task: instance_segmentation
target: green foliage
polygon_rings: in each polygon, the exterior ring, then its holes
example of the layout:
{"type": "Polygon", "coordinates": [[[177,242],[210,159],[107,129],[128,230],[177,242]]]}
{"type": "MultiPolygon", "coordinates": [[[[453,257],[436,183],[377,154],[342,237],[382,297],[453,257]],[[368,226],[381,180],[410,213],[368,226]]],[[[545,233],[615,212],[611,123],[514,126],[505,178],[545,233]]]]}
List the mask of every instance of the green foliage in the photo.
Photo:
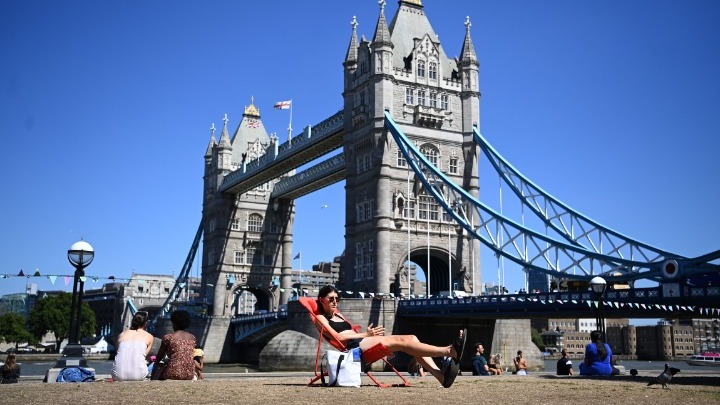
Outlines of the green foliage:
{"type": "MultiPolygon", "coordinates": [[[[70,314],[72,303],[72,294],[68,293],[59,293],[61,294],[45,297],[37,301],[34,308],[30,313],[28,321],[30,328],[30,332],[39,339],[48,332],[54,332],[58,345],[61,341],[69,337],[70,321],[70,314]]],[[[96,317],[94,313],[87,303],[83,302],[81,306],[81,318],[80,337],[94,335],[96,317]]]]}
{"type": "Polygon", "coordinates": [[[545,349],[545,345],[540,334],[535,328],[531,328],[531,339],[534,344],[538,347],[540,351],[544,351],[545,349]]]}
{"type": "Polygon", "coordinates": [[[31,344],[37,343],[34,337],[26,328],[26,322],[23,316],[13,313],[6,313],[0,316],[0,342],[9,343],[18,343],[27,342],[31,344]]]}

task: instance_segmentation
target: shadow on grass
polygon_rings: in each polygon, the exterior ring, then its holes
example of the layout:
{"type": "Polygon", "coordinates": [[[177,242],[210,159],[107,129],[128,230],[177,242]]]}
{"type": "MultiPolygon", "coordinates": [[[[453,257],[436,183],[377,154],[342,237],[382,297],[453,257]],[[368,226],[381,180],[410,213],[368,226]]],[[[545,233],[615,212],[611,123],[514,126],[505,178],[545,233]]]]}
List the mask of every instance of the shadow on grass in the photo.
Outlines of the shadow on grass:
{"type": "MultiPolygon", "coordinates": [[[[637,383],[646,385],[655,377],[643,376],[619,375],[615,376],[574,376],[538,375],[536,378],[564,380],[573,380],[578,379],[589,380],[612,381],[617,381],[637,383]]],[[[720,386],[720,376],[683,376],[679,374],[674,376],[668,386],[676,385],[699,386],[720,386]]],[[[658,383],[652,386],[661,387],[658,383]]]]}

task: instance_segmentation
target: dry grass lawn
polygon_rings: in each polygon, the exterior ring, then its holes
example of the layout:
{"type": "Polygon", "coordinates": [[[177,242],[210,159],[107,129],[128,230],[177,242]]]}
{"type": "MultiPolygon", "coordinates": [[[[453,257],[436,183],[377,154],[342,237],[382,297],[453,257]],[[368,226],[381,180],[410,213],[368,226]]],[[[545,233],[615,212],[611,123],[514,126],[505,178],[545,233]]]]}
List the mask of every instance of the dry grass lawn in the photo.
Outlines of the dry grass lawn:
{"type": "MultiPolygon", "coordinates": [[[[621,404],[625,405],[644,404],[720,404],[720,376],[676,376],[669,389],[662,389],[658,386],[647,387],[647,378],[625,376],[602,379],[556,377],[545,373],[524,377],[514,376],[482,377],[460,376],[451,389],[444,389],[431,377],[409,379],[412,385],[406,388],[397,387],[382,389],[372,386],[366,376],[362,388],[337,388],[307,387],[308,376],[274,377],[270,376],[214,377],[198,382],[165,381],[127,382],[107,382],[56,384],[32,382],[0,386],[0,396],[5,404],[64,404],[77,403],[100,404],[295,404],[400,404],[467,405],[484,403],[503,404],[597,404],[602,405],[621,404]]],[[[381,381],[392,381],[391,376],[381,375],[381,381]]]]}

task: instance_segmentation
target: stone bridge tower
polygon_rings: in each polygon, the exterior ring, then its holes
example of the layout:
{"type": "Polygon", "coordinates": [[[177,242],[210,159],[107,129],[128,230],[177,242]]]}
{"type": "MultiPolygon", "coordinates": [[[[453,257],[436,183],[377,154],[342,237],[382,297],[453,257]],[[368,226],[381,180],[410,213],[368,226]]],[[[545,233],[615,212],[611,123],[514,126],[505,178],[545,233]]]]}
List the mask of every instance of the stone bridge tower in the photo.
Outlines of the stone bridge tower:
{"type": "Polygon", "coordinates": [[[408,260],[422,268],[428,278],[430,295],[452,288],[470,292],[480,283],[480,270],[478,241],[468,238],[425,190],[409,168],[392,138],[384,127],[384,112],[388,110],[404,132],[435,165],[474,196],[478,196],[478,149],[472,138],[473,125],[479,126],[479,65],[470,35],[469,17],[465,24],[465,35],[459,57],[449,58],[430,24],[420,0],[400,0],[397,13],[388,27],[384,12],[385,2],[380,1],[380,13],[372,40],[358,39],[357,22],[353,18],[351,40],[344,63],[344,101],[346,180],[346,245],[340,277],[345,288],[355,291],[422,295],[426,293],[420,285],[410,285],[414,277],[408,273],[408,260]]]}
{"type": "Polygon", "coordinates": [[[276,205],[270,203],[270,194],[275,183],[283,178],[282,176],[239,195],[218,192],[218,188],[226,175],[264,154],[269,147],[276,147],[278,140],[276,136],[268,136],[261,119],[260,113],[253,101],[245,109],[242,118],[231,139],[228,132],[228,119],[226,114],[219,141],[216,141],[214,124],[205,158],[203,213],[204,235],[203,244],[201,297],[211,304],[213,316],[230,317],[240,312],[239,301],[251,298],[257,300],[255,309],[276,310],[279,302],[287,302],[287,298],[280,297],[278,288],[281,278],[287,278],[289,282],[291,268],[292,226],[294,213],[292,201],[276,205]]]}

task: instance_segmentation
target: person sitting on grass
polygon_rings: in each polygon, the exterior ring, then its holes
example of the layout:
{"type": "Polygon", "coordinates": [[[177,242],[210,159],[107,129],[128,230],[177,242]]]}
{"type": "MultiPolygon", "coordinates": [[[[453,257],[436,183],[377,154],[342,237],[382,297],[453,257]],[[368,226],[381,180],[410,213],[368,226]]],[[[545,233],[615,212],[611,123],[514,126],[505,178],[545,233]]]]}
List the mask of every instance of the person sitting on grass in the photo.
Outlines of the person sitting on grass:
{"type": "Polygon", "coordinates": [[[6,384],[17,383],[20,376],[20,365],[16,363],[16,353],[9,353],[6,358],[5,362],[0,368],[0,378],[1,376],[0,384],[6,384]]]}
{"type": "Polygon", "coordinates": [[[602,333],[596,330],[590,333],[591,342],[586,347],[584,361],[579,365],[580,375],[586,376],[593,375],[607,376],[611,375],[613,370],[611,364],[612,351],[609,345],[602,341],[602,333]]]}
{"type": "Polygon", "coordinates": [[[452,385],[459,372],[459,362],[462,356],[467,334],[465,330],[461,330],[454,343],[447,346],[434,346],[420,342],[415,335],[393,335],[385,336],[385,328],[381,326],[374,327],[371,323],[364,332],[356,332],[352,330],[352,326],[338,310],[338,306],[340,298],[337,290],[332,285],[326,285],[320,289],[318,296],[318,307],[323,313],[317,316],[317,320],[323,328],[334,330],[348,349],[359,347],[363,352],[379,344],[385,345],[390,351],[399,351],[413,356],[418,363],[441,383],[443,387],[448,388],[452,385]],[[442,369],[438,368],[431,357],[444,357],[450,358],[444,361],[442,369]]]}

